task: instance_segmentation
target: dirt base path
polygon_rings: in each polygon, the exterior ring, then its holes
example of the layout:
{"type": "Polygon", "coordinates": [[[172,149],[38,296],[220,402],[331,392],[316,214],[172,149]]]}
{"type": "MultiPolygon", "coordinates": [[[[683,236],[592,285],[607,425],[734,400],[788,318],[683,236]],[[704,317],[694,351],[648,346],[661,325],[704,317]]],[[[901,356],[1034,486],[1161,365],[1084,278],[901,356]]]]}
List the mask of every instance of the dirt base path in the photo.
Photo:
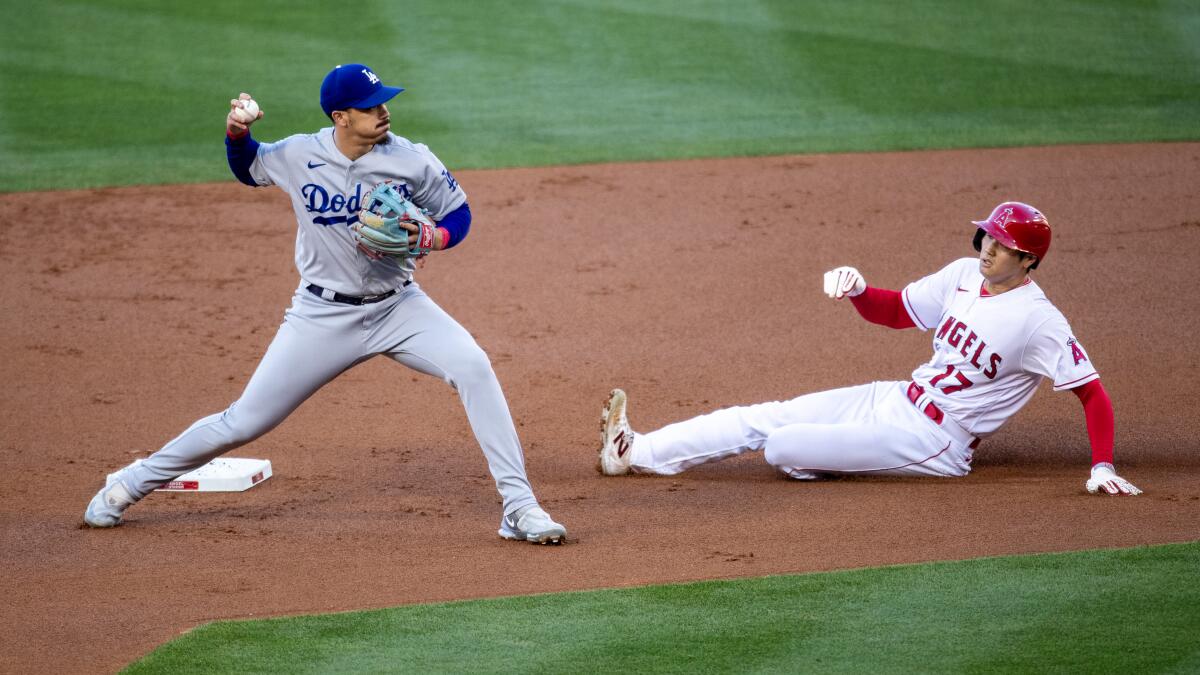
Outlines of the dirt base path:
{"type": "Polygon", "coordinates": [[[534,486],[547,509],[570,527],[571,544],[551,549],[497,539],[499,501],[455,394],[442,383],[377,359],[324,388],[275,431],[233,454],[271,459],[277,476],[244,494],[154,495],[130,511],[126,524],[109,532],[79,529],[81,512],[107,472],[153,450],[203,415],[221,410],[237,397],[277,327],[297,281],[291,258],[295,224],[283,193],[228,184],[0,195],[0,305],[4,419],[0,439],[1,672],[92,672],[116,670],[181,632],[212,619],[330,611],[452,599],[856,567],[1001,554],[1188,541],[1200,536],[1200,450],[1195,362],[1200,320],[1192,290],[1200,238],[1200,143],[715,160],[459,173],[477,219],[464,246],[432,257],[417,278],[428,293],[471,330],[491,355],[519,426],[534,486]],[[873,285],[896,288],[971,251],[969,222],[1010,197],[1032,202],[1049,215],[1057,238],[1038,278],[1098,365],[1117,411],[1117,466],[1148,493],[1136,499],[1091,498],[1082,492],[1090,455],[1077,399],[1044,389],[1008,428],[979,448],[974,474],[959,480],[845,480],[800,484],[781,479],[755,454],[671,478],[602,478],[593,472],[599,408],[611,386],[629,391],[633,425],[645,429],[728,405],[757,402],[876,379],[902,379],[929,354],[929,335],[874,327],[820,293],[820,273],[838,264],[855,264],[873,285]],[[372,424],[381,409],[393,419],[372,424]]]}

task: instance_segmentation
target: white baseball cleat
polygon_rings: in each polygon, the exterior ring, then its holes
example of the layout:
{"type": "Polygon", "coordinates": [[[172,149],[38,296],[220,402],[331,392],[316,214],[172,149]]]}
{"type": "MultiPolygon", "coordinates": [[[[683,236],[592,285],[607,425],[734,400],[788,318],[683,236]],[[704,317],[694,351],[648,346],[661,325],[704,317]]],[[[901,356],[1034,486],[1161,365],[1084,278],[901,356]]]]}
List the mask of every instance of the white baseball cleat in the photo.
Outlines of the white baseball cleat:
{"type": "Polygon", "coordinates": [[[596,468],[600,473],[611,476],[628,474],[631,470],[630,466],[631,454],[635,434],[629,425],[626,414],[627,394],[618,388],[612,390],[601,415],[601,423],[602,443],[596,468]]]}
{"type": "Polygon", "coordinates": [[[128,507],[136,503],[137,499],[133,498],[121,480],[119,479],[101,489],[92,499],[88,505],[83,518],[86,524],[95,528],[110,528],[118,525],[121,521],[123,513],[128,507]]]}
{"type": "Polygon", "coordinates": [[[559,544],[566,539],[566,530],[564,526],[552,520],[550,516],[539,506],[535,504],[524,508],[510,515],[503,516],[498,534],[505,539],[514,540],[523,540],[535,543],[546,544],[550,543],[559,544]]]}

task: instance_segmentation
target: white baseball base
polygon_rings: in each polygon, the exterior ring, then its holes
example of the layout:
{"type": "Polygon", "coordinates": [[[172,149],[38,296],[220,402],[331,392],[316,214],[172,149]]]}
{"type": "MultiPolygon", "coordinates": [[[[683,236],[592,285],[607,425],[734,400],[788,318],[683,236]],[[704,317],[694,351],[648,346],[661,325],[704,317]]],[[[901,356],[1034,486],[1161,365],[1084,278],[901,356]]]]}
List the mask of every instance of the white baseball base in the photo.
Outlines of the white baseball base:
{"type": "MultiPolygon", "coordinates": [[[[182,475],[154,491],[213,492],[233,492],[244,491],[272,476],[270,460],[245,458],[218,458],[197,469],[182,475]]],[[[107,485],[116,480],[116,472],[107,476],[107,485]]]]}

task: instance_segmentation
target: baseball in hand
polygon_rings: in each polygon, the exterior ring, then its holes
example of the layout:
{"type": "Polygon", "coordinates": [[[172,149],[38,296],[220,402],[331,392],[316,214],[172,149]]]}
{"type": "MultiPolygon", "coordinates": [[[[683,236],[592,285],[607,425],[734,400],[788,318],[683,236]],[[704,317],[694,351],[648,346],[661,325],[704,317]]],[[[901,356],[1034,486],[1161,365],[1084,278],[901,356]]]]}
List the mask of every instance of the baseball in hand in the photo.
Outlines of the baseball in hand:
{"type": "Polygon", "coordinates": [[[235,112],[239,122],[246,124],[253,122],[257,119],[259,111],[259,105],[252,99],[241,99],[238,101],[241,105],[235,112]]]}

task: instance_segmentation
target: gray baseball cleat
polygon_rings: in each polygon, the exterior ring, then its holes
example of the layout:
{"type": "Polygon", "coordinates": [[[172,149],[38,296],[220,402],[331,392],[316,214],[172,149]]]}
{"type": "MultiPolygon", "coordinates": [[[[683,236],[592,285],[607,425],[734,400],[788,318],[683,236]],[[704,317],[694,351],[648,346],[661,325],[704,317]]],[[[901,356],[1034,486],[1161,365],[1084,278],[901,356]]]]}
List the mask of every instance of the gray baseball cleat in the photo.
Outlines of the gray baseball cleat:
{"type": "Polygon", "coordinates": [[[524,508],[512,514],[503,516],[498,534],[505,539],[514,540],[523,540],[535,543],[546,544],[550,543],[559,544],[566,539],[566,530],[564,526],[552,520],[550,516],[539,506],[535,504],[524,508]]]}
{"type": "Polygon", "coordinates": [[[138,501],[133,497],[118,476],[118,479],[100,490],[92,499],[88,505],[83,518],[85,523],[94,528],[110,528],[119,524],[126,509],[138,501]]]}
{"type": "Polygon", "coordinates": [[[601,415],[601,427],[602,443],[597,463],[597,469],[600,473],[611,476],[628,474],[631,470],[630,466],[631,452],[635,435],[626,418],[627,397],[624,391],[618,388],[612,390],[601,415]]]}

